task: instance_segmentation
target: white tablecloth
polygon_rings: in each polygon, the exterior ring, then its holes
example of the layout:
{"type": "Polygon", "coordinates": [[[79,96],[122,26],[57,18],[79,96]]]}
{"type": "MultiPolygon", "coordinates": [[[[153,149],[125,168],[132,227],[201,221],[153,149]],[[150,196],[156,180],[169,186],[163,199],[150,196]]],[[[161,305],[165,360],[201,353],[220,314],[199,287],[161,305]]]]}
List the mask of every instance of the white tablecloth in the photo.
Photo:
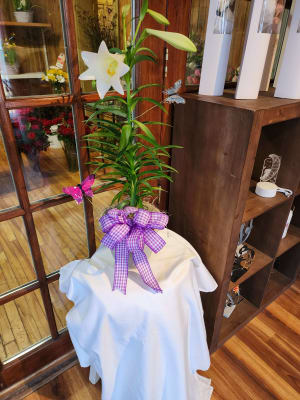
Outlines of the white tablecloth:
{"type": "Polygon", "coordinates": [[[209,379],[200,376],[196,373],[196,369],[205,370],[209,368],[210,360],[206,339],[203,311],[199,291],[214,291],[217,285],[196,252],[188,242],[172,231],[166,229],[158,232],[168,244],[157,254],[151,253],[149,260],[152,269],[164,293],[155,293],[143,283],[136,269],[132,266],[129,271],[127,290],[127,295],[112,290],[114,267],[114,257],[109,249],[101,246],[91,259],[73,261],[62,268],[60,272],[60,289],[75,304],[66,317],[70,335],[82,367],[91,367],[90,378],[94,384],[100,375],[102,379],[102,400],[210,400],[212,389],[209,379]]]}

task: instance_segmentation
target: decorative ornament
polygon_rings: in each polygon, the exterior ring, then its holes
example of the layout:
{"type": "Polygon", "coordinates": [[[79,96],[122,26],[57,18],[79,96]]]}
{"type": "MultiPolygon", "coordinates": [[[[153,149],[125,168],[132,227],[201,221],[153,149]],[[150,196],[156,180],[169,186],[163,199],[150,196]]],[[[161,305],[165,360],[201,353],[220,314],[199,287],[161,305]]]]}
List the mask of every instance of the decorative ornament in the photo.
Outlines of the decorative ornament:
{"type": "Polygon", "coordinates": [[[89,197],[93,197],[94,194],[91,188],[93,184],[95,179],[95,175],[91,174],[93,175],[90,175],[79,184],[76,186],[65,187],[63,188],[63,192],[69,195],[71,195],[76,202],[78,204],[82,203],[84,195],[89,197]]]}
{"type": "Polygon", "coordinates": [[[145,244],[155,253],[159,252],[164,246],[165,242],[153,229],[164,229],[168,222],[168,216],[160,212],[151,212],[144,209],[138,209],[134,207],[126,207],[122,210],[115,208],[111,209],[99,219],[103,232],[106,233],[101,243],[115,251],[115,266],[113,290],[118,289],[126,295],[129,255],[132,253],[133,260],[139,272],[144,283],[157,292],[162,292],[160,287],[152,272],[146,255],[143,250],[145,244]]]}

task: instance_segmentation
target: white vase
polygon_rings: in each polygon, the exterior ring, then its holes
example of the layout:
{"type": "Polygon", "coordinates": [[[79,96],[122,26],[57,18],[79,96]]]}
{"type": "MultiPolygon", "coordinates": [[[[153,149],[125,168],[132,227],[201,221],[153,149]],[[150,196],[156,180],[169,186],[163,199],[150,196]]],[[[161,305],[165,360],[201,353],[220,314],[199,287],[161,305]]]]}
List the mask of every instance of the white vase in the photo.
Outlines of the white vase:
{"type": "Polygon", "coordinates": [[[32,22],[33,20],[33,11],[15,11],[14,14],[15,18],[17,22],[21,22],[25,23],[32,22]]]}

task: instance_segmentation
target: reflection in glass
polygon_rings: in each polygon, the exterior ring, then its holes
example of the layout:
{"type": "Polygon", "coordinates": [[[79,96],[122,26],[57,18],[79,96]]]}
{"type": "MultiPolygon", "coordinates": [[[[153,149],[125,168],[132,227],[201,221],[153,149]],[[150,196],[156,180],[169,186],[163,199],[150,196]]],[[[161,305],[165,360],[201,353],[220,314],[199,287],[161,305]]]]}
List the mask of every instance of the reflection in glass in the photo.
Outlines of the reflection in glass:
{"type": "Polygon", "coordinates": [[[282,17],[285,7],[285,0],[264,0],[263,3],[260,18],[258,30],[259,33],[275,33],[279,34],[280,30],[281,23],[282,17]]]}
{"type": "MultiPolygon", "coordinates": [[[[221,33],[227,33],[232,30],[227,28],[233,24],[218,24],[225,21],[224,16],[231,21],[234,9],[235,15],[235,21],[232,33],[232,39],[231,50],[228,64],[227,81],[236,81],[239,73],[239,66],[241,62],[243,48],[240,44],[244,42],[251,2],[246,1],[220,0],[216,12],[217,31],[221,33]]],[[[186,75],[186,85],[198,85],[200,81],[201,72],[207,23],[210,0],[192,0],[192,4],[190,18],[190,37],[197,47],[197,52],[188,54],[187,58],[186,75]]]]}
{"type": "Polygon", "coordinates": [[[5,149],[3,141],[3,137],[0,129],[0,209],[8,208],[19,205],[16,194],[14,185],[9,166],[5,149]]]}
{"type": "MultiPolygon", "coordinates": [[[[99,46],[103,39],[106,42],[108,49],[116,47],[124,48],[121,18],[121,10],[124,5],[131,4],[131,0],[75,0],[74,3],[75,18],[76,24],[76,32],[78,51],[79,55],[83,51],[99,52],[98,51],[99,46]]],[[[91,81],[81,81],[81,87],[84,92],[90,92],[96,90],[91,81]]],[[[85,71],[86,67],[81,57],[79,57],[79,67],[81,72],[85,71]]],[[[127,24],[131,24],[131,13],[129,13],[127,20],[127,24]]]]}
{"type": "Polygon", "coordinates": [[[42,340],[50,336],[50,333],[40,292],[38,289],[17,299],[0,306],[0,359],[2,362],[9,359],[24,350],[36,344],[42,340]]]}
{"type": "Polygon", "coordinates": [[[65,46],[63,38],[61,17],[60,12],[59,0],[48,1],[42,0],[34,0],[34,6],[30,10],[33,21],[23,20],[19,20],[21,14],[15,13],[14,2],[10,1],[0,0],[0,17],[1,21],[0,40],[0,67],[1,75],[5,91],[7,97],[40,95],[47,94],[54,94],[58,92],[69,92],[67,69],[65,61],[65,46]],[[41,80],[46,73],[47,79],[41,80]],[[47,75],[48,70],[53,71],[47,75]],[[62,70],[62,75],[58,70],[62,70]]]}
{"type": "Polygon", "coordinates": [[[4,293],[36,279],[36,275],[34,269],[31,255],[23,221],[21,216],[10,220],[0,222],[0,294],[4,293]]]}
{"type": "Polygon", "coordinates": [[[58,281],[52,282],[54,283],[49,284],[49,289],[52,303],[56,322],[58,331],[60,331],[66,327],[66,315],[69,310],[73,307],[73,302],[67,299],[67,298],[61,291],[60,293],[58,281]]]}
{"type": "MultiPolygon", "coordinates": [[[[70,107],[44,107],[40,108],[23,108],[10,111],[10,114],[16,140],[17,148],[20,153],[23,171],[30,201],[33,201],[62,193],[62,187],[65,186],[77,185],[80,181],[78,167],[72,111],[70,107]]],[[[87,134],[89,129],[87,125],[87,134]]]]}
{"type": "Polygon", "coordinates": [[[216,14],[214,28],[214,33],[217,34],[231,34],[233,30],[234,18],[234,14],[235,4],[236,0],[219,0],[216,11],[216,14]]]}
{"type": "Polygon", "coordinates": [[[46,272],[48,274],[57,270],[69,262],[74,260],[88,257],[88,252],[86,236],[86,231],[83,207],[82,205],[77,205],[74,201],[70,201],[61,205],[51,207],[41,211],[35,212],[33,216],[46,272]]]}

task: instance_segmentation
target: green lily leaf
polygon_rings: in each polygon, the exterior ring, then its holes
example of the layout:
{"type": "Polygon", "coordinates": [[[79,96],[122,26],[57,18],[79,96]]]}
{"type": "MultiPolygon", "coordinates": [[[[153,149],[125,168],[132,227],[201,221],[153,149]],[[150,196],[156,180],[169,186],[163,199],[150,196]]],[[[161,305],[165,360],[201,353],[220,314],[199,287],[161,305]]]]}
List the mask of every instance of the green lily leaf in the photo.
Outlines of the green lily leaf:
{"type": "Polygon", "coordinates": [[[127,124],[125,124],[124,126],[123,124],[122,131],[120,141],[119,150],[121,151],[128,145],[130,137],[132,132],[132,128],[131,125],[127,124]]]}
{"type": "Polygon", "coordinates": [[[144,0],[142,4],[142,5],[139,18],[141,19],[139,20],[143,20],[144,19],[148,9],[148,0],[144,0]]]}
{"type": "Polygon", "coordinates": [[[155,21],[161,24],[165,25],[169,25],[170,23],[167,18],[163,15],[157,12],[150,9],[148,9],[147,13],[153,17],[155,21]]]}
{"type": "Polygon", "coordinates": [[[152,35],[161,39],[165,41],[177,49],[189,52],[196,52],[197,50],[196,46],[194,44],[189,38],[182,34],[174,32],[170,32],[162,31],[146,28],[145,30],[147,35],[152,35]]]}
{"type": "Polygon", "coordinates": [[[123,6],[121,10],[122,16],[125,17],[129,14],[130,10],[130,4],[127,4],[123,6]]]}

